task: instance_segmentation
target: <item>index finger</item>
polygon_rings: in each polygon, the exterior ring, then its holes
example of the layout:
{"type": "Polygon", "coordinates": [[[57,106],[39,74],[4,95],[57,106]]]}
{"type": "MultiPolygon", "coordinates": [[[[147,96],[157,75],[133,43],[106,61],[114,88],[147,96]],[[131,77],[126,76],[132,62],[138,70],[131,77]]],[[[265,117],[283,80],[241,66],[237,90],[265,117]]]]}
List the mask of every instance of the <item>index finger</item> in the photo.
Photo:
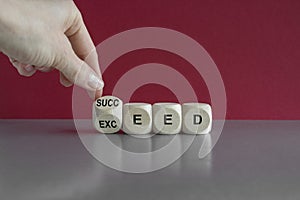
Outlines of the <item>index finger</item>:
{"type": "MultiPolygon", "coordinates": [[[[102,79],[102,76],[99,64],[97,51],[89,33],[83,21],[81,16],[80,16],[78,21],[69,29],[71,31],[66,32],[66,36],[67,36],[71,44],[74,51],[79,58],[83,60],[95,71],[98,76],[102,79]]],[[[102,91],[97,91],[96,94],[96,98],[100,97],[102,95],[102,91]]]]}

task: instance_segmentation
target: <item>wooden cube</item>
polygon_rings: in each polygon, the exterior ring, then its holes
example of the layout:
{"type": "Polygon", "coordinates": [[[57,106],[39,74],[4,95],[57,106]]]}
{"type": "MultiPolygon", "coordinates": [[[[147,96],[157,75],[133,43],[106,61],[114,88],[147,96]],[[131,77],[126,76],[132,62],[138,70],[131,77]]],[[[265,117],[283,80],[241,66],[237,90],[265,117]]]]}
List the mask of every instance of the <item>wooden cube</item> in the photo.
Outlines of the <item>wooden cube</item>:
{"type": "Polygon", "coordinates": [[[123,102],[119,98],[112,96],[105,96],[96,100],[93,105],[93,122],[94,126],[99,132],[104,133],[115,133],[119,131],[121,129],[122,125],[122,112],[123,102]]]}

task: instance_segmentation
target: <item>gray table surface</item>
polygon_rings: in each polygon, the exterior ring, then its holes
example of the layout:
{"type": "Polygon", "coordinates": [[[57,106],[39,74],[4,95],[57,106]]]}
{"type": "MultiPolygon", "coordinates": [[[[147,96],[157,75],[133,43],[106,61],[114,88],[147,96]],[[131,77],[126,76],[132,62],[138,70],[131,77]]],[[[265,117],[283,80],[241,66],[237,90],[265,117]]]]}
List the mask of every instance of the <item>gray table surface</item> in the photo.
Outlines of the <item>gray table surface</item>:
{"type": "MultiPolygon", "coordinates": [[[[201,199],[214,200],[261,200],[300,200],[300,121],[226,121],[224,130],[217,144],[210,155],[200,160],[197,156],[199,146],[196,141],[182,157],[170,166],[155,172],[143,174],[131,174],[117,171],[105,166],[92,157],[82,144],[78,136],[72,120],[0,120],[0,200],[94,200],[98,199],[163,200],[169,199],[176,200],[197,200],[201,199]]],[[[126,145],[126,136],[120,136],[125,138],[122,142],[126,145]]],[[[197,139],[202,140],[200,135],[197,139]]]]}

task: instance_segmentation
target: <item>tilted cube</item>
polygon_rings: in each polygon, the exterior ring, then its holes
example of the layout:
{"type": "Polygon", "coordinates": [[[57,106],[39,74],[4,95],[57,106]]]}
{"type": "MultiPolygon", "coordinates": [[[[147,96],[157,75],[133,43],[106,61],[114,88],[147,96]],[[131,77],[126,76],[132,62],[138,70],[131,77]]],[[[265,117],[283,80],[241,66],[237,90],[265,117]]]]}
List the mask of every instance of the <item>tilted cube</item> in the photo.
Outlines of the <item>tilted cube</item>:
{"type": "Polygon", "coordinates": [[[112,96],[105,96],[96,100],[93,105],[93,122],[94,126],[99,132],[104,133],[115,133],[119,131],[121,129],[122,125],[122,112],[123,102],[119,98],[112,96]]]}

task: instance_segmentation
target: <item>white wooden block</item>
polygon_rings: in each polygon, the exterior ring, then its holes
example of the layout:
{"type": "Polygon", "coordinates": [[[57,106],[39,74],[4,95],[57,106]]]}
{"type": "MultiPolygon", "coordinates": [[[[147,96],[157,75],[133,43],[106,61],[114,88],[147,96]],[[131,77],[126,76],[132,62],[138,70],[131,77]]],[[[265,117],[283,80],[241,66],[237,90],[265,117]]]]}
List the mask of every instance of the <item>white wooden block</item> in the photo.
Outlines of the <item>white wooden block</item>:
{"type": "Polygon", "coordinates": [[[147,134],[151,133],[152,129],[152,108],[151,104],[143,103],[128,103],[123,105],[123,131],[128,134],[147,134]]]}
{"type": "Polygon", "coordinates": [[[115,133],[119,131],[121,129],[122,125],[122,112],[123,102],[119,98],[112,96],[105,96],[96,100],[93,105],[93,124],[94,126],[99,132],[104,133],[115,133]]]}
{"type": "Polygon", "coordinates": [[[176,134],[180,132],[181,131],[182,123],[182,112],[181,105],[176,103],[155,103],[153,106],[153,131],[154,133],[167,134],[176,134]]]}
{"type": "Polygon", "coordinates": [[[189,134],[207,134],[211,131],[212,125],[212,110],[210,105],[209,104],[201,103],[186,103],[182,105],[183,119],[183,132],[189,134]]]}

